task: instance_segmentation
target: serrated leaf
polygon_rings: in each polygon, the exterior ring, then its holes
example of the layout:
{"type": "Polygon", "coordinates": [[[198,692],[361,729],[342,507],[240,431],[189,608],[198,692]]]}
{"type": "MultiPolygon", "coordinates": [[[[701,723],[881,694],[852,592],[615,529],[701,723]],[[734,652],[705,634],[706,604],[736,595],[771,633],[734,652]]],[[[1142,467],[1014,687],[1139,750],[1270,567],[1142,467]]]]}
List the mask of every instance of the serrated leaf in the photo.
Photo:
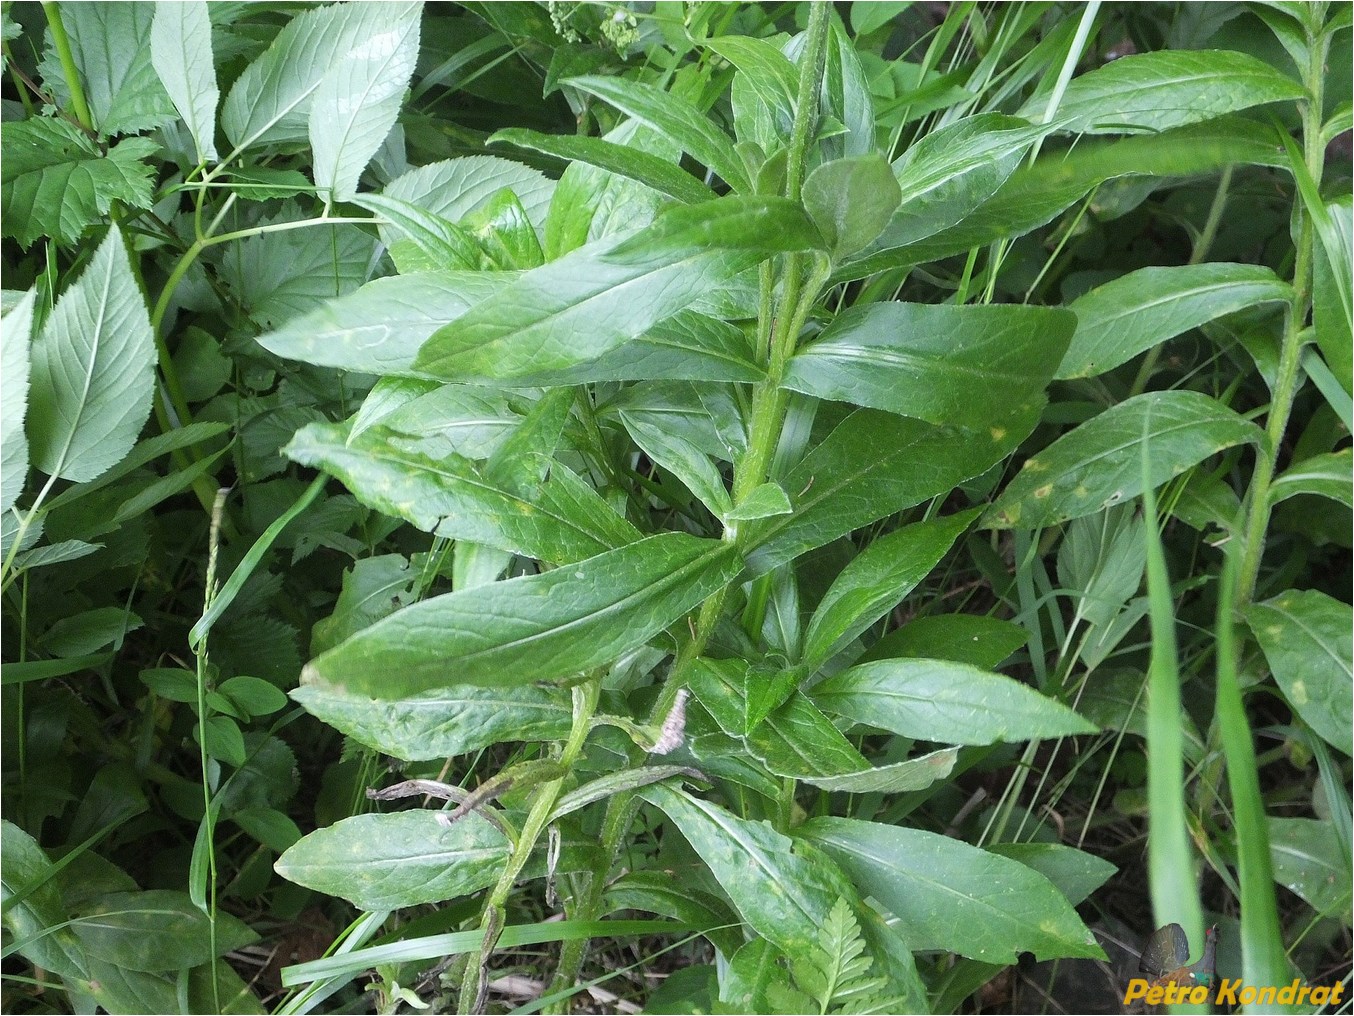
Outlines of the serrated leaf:
{"type": "Polygon", "coordinates": [[[875,540],[843,569],[823,596],[808,625],[802,664],[807,673],[813,673],[839,650],[895,606],[926,577],[976,516],[977,509],[908,526],[875,540]]]}
{"type": "Polygon", "coordinates": [[[1086,293],[1068,305],[1077,318],[1076,331],[1055,376],[1061,379],[1100,375],[1159,343],[1216,318],[1261,303],[1290,301],[1292,288],[1263,266],[1217,263],[1158,268],[1151,267],[1132,272],[1086,293]]]}
{"type": "Polygon", "coordinates": [[[293,460],[325,469],[344,482],[362,503],[445,537],[486,544],[556,564],[568,563],[635,540],[639,533],[604,503],[596,491],[561,464],[555,464],[551,477],[535,498],[526,497],[489,478],[481,467],[451,451],[434,457],[415,439],[408,439],[382,425],[374,425],[353,436],[345,424],[312,423],[296,433],[285,452],[293,460]]]}
{"type": "MultiPolygon", "coordinates": [[[[116,1],[107,3],[81,4],[61,11],[61,18],[93,123],[102,139],[118,134],[132,134],[163,125],[174,118],[175,108],[152,66],[151,36],[156,4],[116,1]]],[[[50,45],[39,67],[45,84],[53,89],[63,104],[69,106],[70,90],[64,67],[50,45]]]]}
{"type": "Polygon", "coordinates": [[[503,686],[561,679],[609,663],[652,638],[735,577],[742,565],[730,544],[666,532],[552,571],[431,598],[393,614],[312,661],[303,671],[302,682],[324,684],[354,693],[401,697],[457,683],[503,686]]]}
{"type": "Polygon", "coordinates": [[[215,144],[216,112],[220,97],[213,58],[210,16],[206,0],[186,0],[182,2],[156,2],[150,37],[151,62],[157,75],[194,140],[200,161],[217,160],[218,156],[215,144]]]}
{"type": "Polygon", "coordinates": [[[734,198],[668,208],[652,225],[621,240],[598,242],[529,272],[437,332],[421,348],[413,366],[420,372],[450,380],[511,379],[591,361],[694,303],[709,290],[777,251],[805,249],[816,244],[816,233],[799,208],[783,199],[734,198]]]}
{"type": "Polygon", "coordinates": [[[0,330],[0,514],[8,513],[25,486],[29,461],[28,443],[24,428],[30,380],[30,348],[35,290],[29,290],[15,307],[5,315],[0,330]]]}
{"type": "Polygon", "coordinates": [[[127,138],[117,143],[104,155],[85,134],[65,121],[41,117],[4,125],[5,171],[0,190],[0,230],[26,247],[42,236],[49,236],[64,246],[75,243],[89,226],[107,214],[115,200],[137,209],[150,208],[154,168],[141,160],[156,154],[158,146],[148,138],[127,138]]]}
{"type": "Polygon", "coordinates": [[[1245,618],[1260,645],[1276,681],[1293,708],[1316,733],[1347,756],[1351,753],[1351,729],[1354,725],[1350,701],[1354,698],[1354,667],[1351,643],[1352,618],[1350,606],[1316,590],[1288,590],[1265,602],[1252,604],[1245,611],[1245,618]]]}
{"type": "MultiPolygon", "coordinates": [[[[1066,88],[1056,109],[1062,130],[1085,133],[1120,133],[1137,130],[1162,131],[1273,102],[1301,99],[1306,94],[1301,85],[1255,57],[1240,52],[1213,50],[1166,50],[1126,56],[1074,79],[1066,88]]],[[[1048,98],[1038,95],[1025,104],[1019,114],[1033,118],[1042,114],[1048,98]]]]}
{"type": "Polygon", "coordinates": [[[1029,459],[980,522],[992,528],[1038,528],[1090,514],[1135,497],[1143,491],[1144,461],[1148,464],[1148,482],[1155,488],[1216,452],[1241,443],[1263,444],[1265,435],[1258,427],[1205,394],[1184,390],[1145,393],[1124,401],[1069,432],[1029,459]]]}
{"type": "Polygon", "coordinates": [[[1046,878],[1023,865],[945,836],[921,830],[839,818],[816,818],[799,827],[800,834],[821,847],[840,864],[862,892],[872,895],[901,919],[913,950],[944,950],[992,963],[1013,964],[1021,951],[1031,951],[1037,958],[1072,957],[1104,958],[1104,953],[1065,898],[1046,878]]]}
{"type": "Polygon", "coordinates": [[[949,490],[1004,458],[1032,430],[1035,414],[985,433],[937,427],[889,413],[862,409],[850,415],[778,482],[790,497],[795,513],[760,521],[750,540],[749,570],[757,575],[867,524],[949,490]]]}
{"type": "Polygon", "coordinates": [[[936,306],[891,302],[870,304],[844,312],[789,360],[783,385],[803,393],[897,413],[937,424],[951,424],[975,428],[1021,413],[1045,389],[1077,325],[1075,317],[1063,309],[1009,306],[936,306]]]}
{"type": "Polygon", "coordinates": [[[357,815],[305,836],[278,859],[274,867],[284,878],[328,895],[341,896],[363,910],[385,910],[435,903],[471,893],[495,883],[510,847],[504,835],[484,818],[473,812],[446,828],[438,820],[438,812],[414,810],[396,813],[357,815]]]}
{"type": "Polygon", "coordinates": [[[362,36],[352,48],[338,52],[316,88],[309,115],[309,131],[316,187],[331,193],[333,200],[346,201],[355,194],[360,175],[393,127],[418,56],[422,2],[383,5],[385,14],[378,30],[362,36]]]}
{"type": "Polygon", "coordinates": [[[90,481],[125,456],[131,449],[149,413],[154,384],[155,349],[149,318],[119,231],[115,227],[99,247],[81,277],[63,293],[33,346],[28,430],[32,463],[47,474],[75,481],[90,481]]]}
{"type": "Polygon", "coordinates": [[[335,4],[306,11],[293,18],[278,33],[266,51],[245,69],[231,89],[222,108],[221,126],[232,145],[242,150],[257,144],[307,141],[310,114],[317,89],[335,64],[399,18],[406,4],[391,2],[372,2],[357,4],[335,4]]]}
{"type": "Polygon", "coordinates": [[[963,744],[978,744],[1093,733],[1098,729],[1064,705],[1012,679],[963,664],[936,660],[880,660],[854,666],[813,687],[810,697],[823,708],[862,723],[914,738],[963,744]]]}

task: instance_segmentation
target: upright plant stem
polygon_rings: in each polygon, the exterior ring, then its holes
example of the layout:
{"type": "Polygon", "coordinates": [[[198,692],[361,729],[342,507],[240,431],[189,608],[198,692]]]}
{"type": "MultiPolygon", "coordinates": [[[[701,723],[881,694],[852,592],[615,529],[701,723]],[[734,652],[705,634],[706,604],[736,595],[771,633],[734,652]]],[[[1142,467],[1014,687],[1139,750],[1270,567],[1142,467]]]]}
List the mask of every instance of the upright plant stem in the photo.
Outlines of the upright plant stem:
{"type": "Polygon", "coordinates": [[[92,118],[86,100],[79,74],[64,26],[58,4],[49,0],[45,0],[42,4],[52,36],[53,45],[56,50],[70,94],[72,110],[82,127],[89,131],[93,130],[92,118]]]}
{"type": "MultiPolygon", "coordinates": [[[[563,784],[563,779],[542,784],[537,791],[526,820],[510,855],[484,907],[481,924],[484,935],[478,954],[469,959],[463,975],[458,1008],[459,1013],[477,1012],[481,1009],[483,990],[487,976],[487,964],[502,931],[507,900],[521,870],[529,858],[557,803],[563,784]]],[[[573,713],[571,730],[559,760],[561,767],[567,771],[575,765],[589,733],[600,690],[599,680],[595,678],[573,688],[573,713]]]]}
{"type": "MultiPolygon", "coordinates": [[[[791,255],[787,258],[781,298],[770,321],[764,319],[773,305],[769,286],[763,284],[757,335],[770,337],[766,357],[767,377],[754,389],[747,451],[736,467],[732,493],[735,503],[766,480],[783,424],[788,398],[780,386],[789,357],[793,354],[798,336],[828,271],[824,260],[807,255],[791,255]]],[[[817,122],[831,12],[828,2],[811,4],[799,79],[796,110],[787,159],[786,197],[798,201],[817,122]]],[[[590,922],[599,917],[606,876],[620,852],[638,806],[631,792],[611,798],[603,821],[602,862],[588,879],[571,917],[590,922]]],[[[661,722],[673,707],[691,662],[701,654],[722,614],[726,591],[722,590],[705,601],[697,618],[691,640],[683,645],[651,712],[650,723],[661,722]]],[[[588,943],[581,940],[563,944],[551,994],[571,988],[579,974],[588,943]]],[[[724,534],[736,540],[736,530],[724,534]]]]}
{"type": "MultiPolygon", "coordinates": [[[[1258,452],[1256,469],[1247,495],[1242,555],[1236,589],[1236,605],[1240,609],[1251,603],[1257,583],[1271,511],[1269,496],[1277,461],[1297,390],[1302,337],[1311,291],[1314,236],[1314,223],[1302,200],[1295,196],[1294,213],[1296,245],[1292,300],[1286,310],[1279,365],[1266,424],[1269,445],[1258,452]]],[[[1303,110],[1304,162],[1314,183],[1319,189],[1324,158],[1321,136],[1323,97],[1323,72],[1329,38],[1308,32],[1308,65],[1304,70],[1310,98],[1303,110]]]]}

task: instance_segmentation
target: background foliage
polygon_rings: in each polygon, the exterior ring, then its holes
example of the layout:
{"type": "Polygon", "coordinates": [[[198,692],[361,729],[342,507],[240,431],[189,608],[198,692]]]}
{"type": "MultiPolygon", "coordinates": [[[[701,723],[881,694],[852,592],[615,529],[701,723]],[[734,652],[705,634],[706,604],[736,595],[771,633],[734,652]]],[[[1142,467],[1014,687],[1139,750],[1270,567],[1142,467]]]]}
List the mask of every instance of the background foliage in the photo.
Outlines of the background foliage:
{"type": "Polygon", "coordinates": [[[1255,984],[1350,977],[1350,8],[1322,3],[1108,4],[4,3],[2,401],[4,1009],[18,1012],[433,1011],[892,1012],[1113,1008],[1152,927],[1220,925],[1219,971],[1255,984]]]}

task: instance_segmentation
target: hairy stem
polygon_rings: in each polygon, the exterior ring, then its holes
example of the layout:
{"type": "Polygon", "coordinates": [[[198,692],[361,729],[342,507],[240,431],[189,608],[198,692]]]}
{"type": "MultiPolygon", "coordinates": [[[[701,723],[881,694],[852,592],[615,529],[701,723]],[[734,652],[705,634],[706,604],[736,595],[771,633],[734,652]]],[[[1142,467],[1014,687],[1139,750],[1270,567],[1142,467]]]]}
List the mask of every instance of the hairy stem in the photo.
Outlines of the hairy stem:
{"type": "MultiPolygon", "coordinates": [[[[1280,449],[1298,388],[1302,336],[1311,292],[1314,237],[1314,224],[1300,197],[1295,196],[1294,215],[1296,247],[1292,300],[1286,310],[1279,365],[1266,424],[1269,445],[1258,452],[1256,469],[1247,495],[1241,563],[1236,588],[1236,604],[1239,610],[1252,602],[1263,556],[1271,511],[1269,495],[1280,449]]],[[[1309,60],[1304,75],[1310,98],[1303,108],[1304,160],[1309,174],[1319,189],[1324,159],[1321,136],[1323,97],[1323,72],[1329,37],[1308,31],[1309,60]]]]}
{"type": "MultiPolygon", "coordinates": [[[[537,791],[518,839],[485,904],[481,921],[484,936],[477,956],[472,957],[465,969],[459,996],[458,1013],[480,1012],[487,980],[487,964],[503,928],[506,903],[517,878],[545,828],[559,798],[564,780],[558,779],[542,784],[537,791]]],[[[561,753],[559,764],[567,772],[576,764],[591,728],[591,720],[597,704],[600,688],[599,680],[595,678],[573,688],[573,716],[570,734],[561,753]]]]}

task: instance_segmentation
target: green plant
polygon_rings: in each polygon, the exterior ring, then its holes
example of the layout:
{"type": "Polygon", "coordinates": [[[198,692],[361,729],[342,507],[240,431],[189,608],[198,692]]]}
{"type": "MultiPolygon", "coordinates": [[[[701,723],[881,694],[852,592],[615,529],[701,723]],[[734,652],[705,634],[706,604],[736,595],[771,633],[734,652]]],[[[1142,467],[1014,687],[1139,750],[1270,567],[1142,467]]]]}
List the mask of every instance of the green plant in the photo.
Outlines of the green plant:
{"type": "Polygon", "coordinates": [[[227,962],[266,914],[293,917],[318,893],[363,911],[322,958],[288,967],[277,1012],[312,1012],[376,967],[381,1005],[484,1010],[496,967],[525,945],[560,944],[535,970],[543,1008],[562,1011],[592,978],[590,955],[627,936],[702,933],[721,959],[672,979],[661,1001],[698,1011],[949,1012],[1026,951],[1041,960],[1105,957],[1088,926],[1099,887],[1139,861],[1114,824],[1149,828],[1150,898],[1115,915],[1144,927],[1176,922],[1202,943],[1205,907],[1220,915],[1250,984],[1317,976],[1350,927],[1348,533],[1321,520],[1349,509],[1349,170],[1327,173],[1326,145],[1349,126],[1349,100],[1327,63],[1348,59],[1348,9],[1274,3],[1164,19],[1126,5],[954,5],[932,22],[896,5],[724,5],[348,4],[277,13],[193,4],[42,5],[48,39],[36,66],[10,49],[42,31],[5,18],[6,54],[27,114],[5,128],[4,229],[30,291],[5,302],[6,705],[18,716],[4,878],[10,948],[108,1010],[257,1007],[227,962]],[[177,826],[177,886],[137,883],[107,859],[145,835],[140,814],[177,826]],[[108,761],[91,781],[61,777],[78,807],[33,791],[69,748],[108,761]],[[481,106],[541,81],[547,96],[514,118],[481,106]],[[1302,769],[1301,795],[1286,791],[1276,766],[1302,769]],[[101,675],[87,702],[65,682],[101,675]],[[1123,39],[1151,52],[1104,60],[1123,39]],[[109,984],[114,963],[141,976],[109,984]]]}

